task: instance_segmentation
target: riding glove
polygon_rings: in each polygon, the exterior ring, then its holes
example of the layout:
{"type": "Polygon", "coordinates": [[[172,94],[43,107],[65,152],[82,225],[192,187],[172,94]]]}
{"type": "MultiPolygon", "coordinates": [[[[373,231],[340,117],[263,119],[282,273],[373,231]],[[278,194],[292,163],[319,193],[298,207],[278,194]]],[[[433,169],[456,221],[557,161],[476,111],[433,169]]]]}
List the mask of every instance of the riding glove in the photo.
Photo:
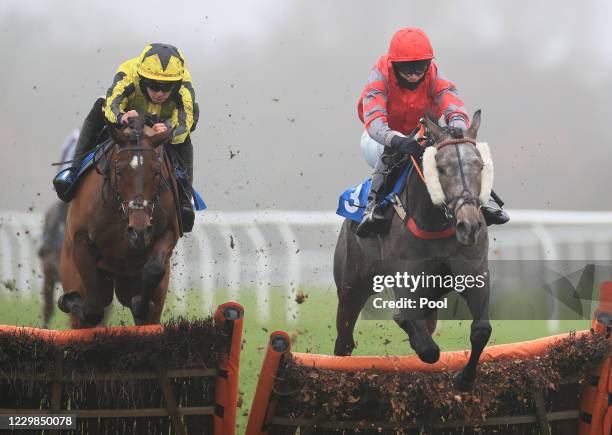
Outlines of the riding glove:
{"type": "Polygon", "coordinates": [[[422,156],[424,149],[418,144],[417,139],[417,135],[411,135],[407,137],[396,135],[391,139],[390,144],[391,148],[405,154],[411,155],[417,158],[422,156]]]}

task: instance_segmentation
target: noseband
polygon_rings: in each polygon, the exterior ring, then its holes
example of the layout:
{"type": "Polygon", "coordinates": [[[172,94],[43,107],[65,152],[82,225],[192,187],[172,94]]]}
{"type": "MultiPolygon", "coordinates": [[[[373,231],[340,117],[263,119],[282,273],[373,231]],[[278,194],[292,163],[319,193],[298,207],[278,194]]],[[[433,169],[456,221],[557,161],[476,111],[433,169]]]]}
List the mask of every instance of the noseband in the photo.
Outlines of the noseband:
{"type": "Polygon", "coordinates": [[[456,218],[456,213],[465,205],[473,205],[478,208],[482,205],[480,199],[472,194],[469,190],[465,174],[463,168],[462,160],[459,145],[465,143],[469,143],[476,146],[476,141],[471,138],[448,138],[435,145],[434,145],[438,151],[449,145],[454,145],[456,150],[462,185],[462,191],[460,194],[441,204],[445,217],[450,221],[454,221],[456,218]],[[455,207],[452,206],[454,202],[455,207]]]}

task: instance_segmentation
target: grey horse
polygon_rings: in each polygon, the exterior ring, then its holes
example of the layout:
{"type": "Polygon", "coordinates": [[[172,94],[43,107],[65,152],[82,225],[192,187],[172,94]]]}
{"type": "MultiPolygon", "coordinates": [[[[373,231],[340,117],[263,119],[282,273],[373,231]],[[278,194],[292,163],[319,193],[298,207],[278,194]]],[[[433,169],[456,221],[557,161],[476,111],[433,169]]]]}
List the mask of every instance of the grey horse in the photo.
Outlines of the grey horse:
{"type": "MultiPolygon", "coordinates": [[[[481,283],[459,293],[467,304],[473,320],[471,326],[471,353],[468,364],[455,376],[455,388],[463,391],[471,389],[476,378],[476,369],[479,358],[490,337],[492,330],[488,316],[490,285],[488,266],[488,236],[480,205],[488,199],[492,183],[492,163],[487,145],[475,143],[480,122],[480,111],[476,111],[470,128],[465,133],[460,130],[440,127],[429,119],[423,120],[435,145],[426,149],[423,158],[425,175],[422,180],[416,170],[411,171],[399,195],[389,233],[362,238],[353,233],[351,221],[345,220],[340,232],[334,255],[334,276],[339,300],[336,319],[337,335],[334,353],[339,356],[350,355],[355,347],[353,336],[354,327],[359,314],[373,292],[374,276],[404,274],[448,277],[469,276],[481,283]]],[[[422,361],[433,364],[439,360],[441,350],[431,337],[436,328],[437,308],[417,307],[401,309],[394,314],[394,320],[408,335],[411,346],[422,361]]],[[[411,289],[394,286],[395,300],[403,298],[419,301],[422,297],[436,302],[453,289],[446,286],[420,286],[411,289]]]]}

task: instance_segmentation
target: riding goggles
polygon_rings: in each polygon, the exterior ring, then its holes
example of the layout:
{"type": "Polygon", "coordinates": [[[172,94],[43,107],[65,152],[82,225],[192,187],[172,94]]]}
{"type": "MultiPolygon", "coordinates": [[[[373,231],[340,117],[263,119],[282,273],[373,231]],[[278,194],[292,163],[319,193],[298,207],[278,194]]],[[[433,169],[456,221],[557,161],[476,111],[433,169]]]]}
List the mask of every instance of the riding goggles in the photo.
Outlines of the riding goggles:
{"type": "Polygon", "coordinates": [[[178,83],[173,81],[171,82],[163,82],[152,80],[146,80],[145,82],[145,86],[153,91],[158,92],[158,91],[167,92],[172,90],[177,84],[178,83]]]}
{"type": "Polygon", "coordinates": [[[421,75],[426,71],[430,64],[431,60],[419,60],[421,61],[399,62],[395,62],[394,65],[397,71],[398,72],[405,75],[421,75]]]}

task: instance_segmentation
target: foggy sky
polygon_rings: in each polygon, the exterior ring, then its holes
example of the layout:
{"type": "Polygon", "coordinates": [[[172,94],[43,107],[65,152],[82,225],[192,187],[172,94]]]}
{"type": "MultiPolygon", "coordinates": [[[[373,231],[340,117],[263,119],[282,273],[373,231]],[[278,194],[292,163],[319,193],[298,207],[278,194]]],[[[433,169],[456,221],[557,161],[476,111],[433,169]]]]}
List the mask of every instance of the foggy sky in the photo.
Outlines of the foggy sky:
{"type": "Polygon", "coordinates": [[[422,27],[431,38],[439,68],[458,88],[470,115],[479,108],[484,112],[479,137],[490,144],[496,168],[495,189],[511,208],[609,210],[610,140],[607,135],[612,77],[612,7],[609,2],[529,1],[399,2],[265,0],[261,1],[134,2],[23,1],[3,0],[0,6],[0,111],[1,172],[4,180],[1,209],[40,211],[56,197],[50,185],[55,169],[49,165],[60,158],[60,145],[72,129],[80,125],[96,97],[105,93],[120,62],[137,55],[149,42],[166,42],[178,46],[186,58],[202,113],[197,131],[192,135],[195,151],[195,184],[212,210],[221,211],[264,209],[336,210],[339,192],[369,176],[370,170],[362,158],[359,143],[362,127],[356,115],[356,103],[373,63],[386,52],[393,31],[406,26],[422,27]],[[230,161],[230,151],[240,153],[230,161]]]}

